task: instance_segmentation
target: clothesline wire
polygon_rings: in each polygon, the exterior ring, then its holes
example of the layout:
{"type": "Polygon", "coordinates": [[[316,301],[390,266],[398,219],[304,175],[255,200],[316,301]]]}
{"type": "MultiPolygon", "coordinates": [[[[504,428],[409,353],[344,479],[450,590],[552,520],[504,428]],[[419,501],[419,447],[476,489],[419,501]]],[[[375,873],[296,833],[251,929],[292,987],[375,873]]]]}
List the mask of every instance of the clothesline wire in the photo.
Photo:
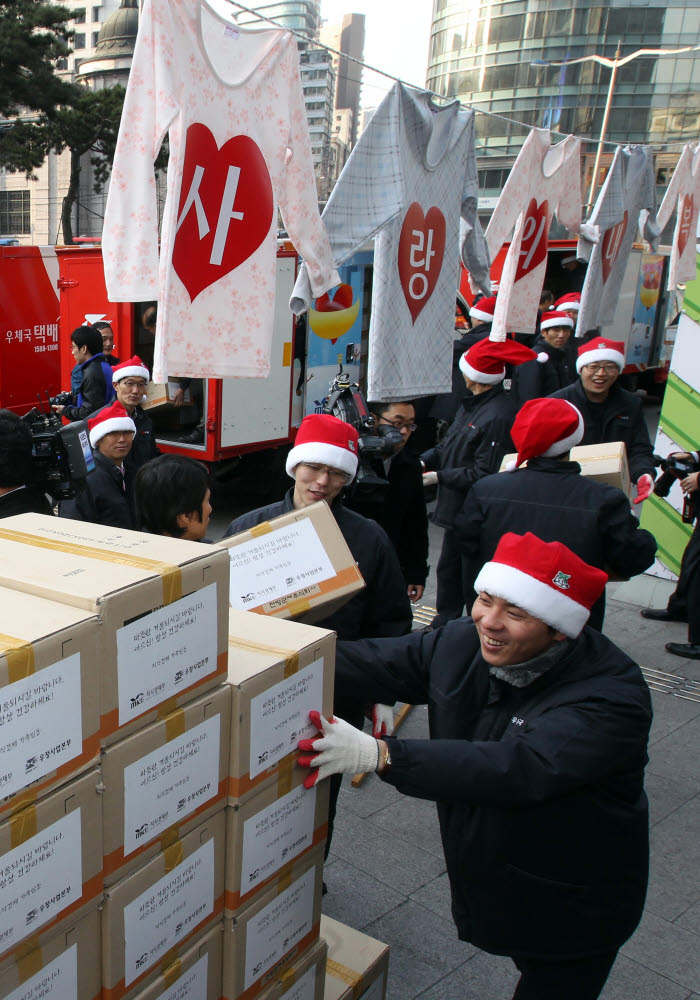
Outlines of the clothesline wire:
{"type": "MultiPolygon", "coordinates": [[[[306,43],[325,50],[341,58],[354,63],[367,70],[416,90],[428,93],[439,100],[449,100],[445,96],[421,86],[406,81],[388,72],[371,65],[347,53],[342,52],[324,43],[310,38],[303,32],[290,28],[271,18],[235,0],[225,0],[226,3],[254,16],[258,19],[289,32],[306,43]]],[[[460,102],[461,107],[479,114],[511,124],[530,131],[533,126],[509,117],[460,102]]],[[[602,140],[580,135],[579,140],[590,144],[616,147],[624,144],[613,140],[602,140]]],[[[643,144],[654,146],[657,151],[686,146],[686,140],[666,143],[647,143],[643,144]]],[[[550,129],[551,135],[565,138],[567,134],[550,129]]]]}

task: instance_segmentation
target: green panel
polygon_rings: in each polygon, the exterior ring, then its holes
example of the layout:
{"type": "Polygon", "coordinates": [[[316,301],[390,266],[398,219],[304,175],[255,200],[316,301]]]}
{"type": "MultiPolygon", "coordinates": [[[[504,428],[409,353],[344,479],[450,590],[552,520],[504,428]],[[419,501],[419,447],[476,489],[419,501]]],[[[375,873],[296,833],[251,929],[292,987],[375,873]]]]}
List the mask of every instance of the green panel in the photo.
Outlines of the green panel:
{"type": "Polygon", "coordinates": [[[692,526],[683,523],[680,515],[667,501],[653,494],[644,504],[641,519],[641,526],[647,529],[655,536],[658,547],[657,556],[662,564],[678,576],[682,555],[692,532],[692,526]]]}
{"type": "Polygon", "coordinates": [[[700,322],[700,255],[696,255],[696,278],[687,284],[683,304],[683,310],[689,317],[697,322],[700,322]]]}
{"type": "Polygon", "coordinates": [[[669,372],[659,424],[660,428],[684,449],[688,451],[695,451],[698,445],[697,438],[697,429],[700,424],[700,394],[679,378],[674,371],[669,372]],[[695,437],[689,437],[688,432],[694,433],[695,437]]]}

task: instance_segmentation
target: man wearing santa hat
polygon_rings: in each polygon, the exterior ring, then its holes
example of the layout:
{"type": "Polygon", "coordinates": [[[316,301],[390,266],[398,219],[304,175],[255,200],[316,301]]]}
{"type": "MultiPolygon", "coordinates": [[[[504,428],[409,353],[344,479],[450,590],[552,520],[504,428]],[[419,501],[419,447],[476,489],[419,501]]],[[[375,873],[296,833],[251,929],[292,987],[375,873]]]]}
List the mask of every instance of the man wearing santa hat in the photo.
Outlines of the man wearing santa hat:
{"type": "Polygon", "coordinates": [[[125,460],[131,448],[136,429],[134,422],[120,403],[116,400],[111,406],[104,408],[88,421],[88,434],[95,464],[93,471],[88,474],[84,489],[72,499],[61,501],[59,508],[59,516],[119,528],[134,528],[130,480],[128,471],[125,467],[125,460]]]}
{"type": "Polygon", "coordinates": [[[479,575],[472,620],[462,619],[430,633],[419,632],[400,638],[337,644],[336,692],[358,692],[368,700],[428,705],[430,739],[376,739],[335,718],[328,721],[315,712],[310,715],[320,732],[318,738],[300,741],[300,765],[312,768],[305,785],[333,774],[372,770],[402,793],[436,802],[452,899],[452,913],[460,939],[493,954],[511,957],[521,974],[512,1000],[594,1000],[599,996],[620,947],[635,930],[643,910],[648,874],[648,807],[643,782],[652,712],[649,691],[638,666],[606,637],[584,625],[608,578],[560,543],[508,533],[479,575]]]}
{"type": "MultiPolygon", "coordinates": [[[[470,569],[464,586],[473,592],[473,582],[483,565],[491,559],[501,537],[508,532],[531,532],[543,540],[563,543],[587,563],[619,579],[625,579],[643,572],[653,564],[657,546],[653,534],[640,528],[638,519],[631,514],[628,496],[618,489],[582,476],[580,464],[570,461],[569,453],[583,438],[583,420],[577,408],[564,399],[545,398],[528,401],[516,415],[511,434],[518,453],[512,470],[484,478],[473,486],[455,523],[455,530],[470,569]]],[[[605,606],[604,590],[591,612],[588,625],[602,631],[605,606]]]]}
{"type": "Polygon", "coordinates": [[[113,383],[118,402],[122,405],[133,421],[136,429],[132,446],[125,460],[127,468],[133,474],[145,463],[160,454],[156,444],[152,421],[141,405],[145,397],[149,376],[148,368],[137,355],[113,367],[113,383]]]}
{"type": "Polygon", "coordinates": [[[529,400],[547,396],[571,384],[576,381],[575,360],[570,348],[570,340],[574,323],[569,313],[552,309],[542,313],[540,324],[540,332],[532,344],[533,352],[547,354],[548,362],[543,364],[535,360],[526,362],[516,368],[513,374],[511,390],[519,407],[529,400]]]}
{"type": "Polygon", "coordinates": [[[563,398],[574,404],[583,415],[584,433],[581,444],[586,445],[624,441],[631,477],[637,488],[637,495],[633,503],[638,504],[649,497],[653,489],[655,474],[653,451],[643,413],[641,399],[617,384],[619,376],[625,366],[624,343],[597,337],[579,346],[576,367],[580,377],[575,383],[554,393],[554,398],[563,398]]]}
{"type": "Polygon", "coordinates": [[[537,355],[527,347],[511,340],[500,342],[485,339],[477,342],[462,356],[459,364],[468,392],[461,404],[446,436],[439,444],[420,455],[425,472],[423,479],[425,486],[438,485],[437,505],[431,517],[434,522],[445,529],[440,558],[436,569],[437,583],[437,613],[431,624],[436,627],[462,615],[466,597],[463,588],[463,570],[461,554],[453,533],[454,519],[461,509],[469,489],[478,480],[497,471],[504,456],[511,448],[510,430],[515,414],[515,403],[502,387],[507,365],[517,365],[536,359],[537,355]]]}

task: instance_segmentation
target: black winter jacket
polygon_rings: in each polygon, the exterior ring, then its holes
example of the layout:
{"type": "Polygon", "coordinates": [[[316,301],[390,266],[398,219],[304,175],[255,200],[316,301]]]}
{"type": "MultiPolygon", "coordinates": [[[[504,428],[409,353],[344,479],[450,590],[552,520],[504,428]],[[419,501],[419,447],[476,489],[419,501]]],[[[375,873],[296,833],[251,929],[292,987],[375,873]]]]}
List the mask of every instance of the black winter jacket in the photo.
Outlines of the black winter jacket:
{"type": "Polygon", "coordinates": [[[463,618],[427,634],[417,633],[401,638],[337,644],[336,694],[341,697],[350,689],[374,703],[428,704],[430,740],[390,739],[392,767],[381,777],[404,794],[436,801],[452,897],[452,910],[459,937],[491,953],[551,960],[578,958],[616,949],[632,934],[642,914],[648,875],[648,806],[642,783],[651,713],[650,694],[638,666],[605,637],[586,627],[560,662],[527,687],[515,688],[492,677],[482,657],[475,625],[463,618]]]}
{"type": "Polygon", "coordinates": [[[53,516],[52,505],[44,492],[32,485],[18,488],[0,496],[0,518],[26,513],[38,513],[53,516]]]}
{"type": "Polygon", "coordinates": [[[126,491],[122,488],[123,478],[120,469],[112,462],[97,451],[93,450],[95,468],[87,477],[85,488],[74,499],[61,501],[58,512],[61,517],[95,523],[118,528],[134,529],[135,525],[131,502],[131,493],[128,472],[126,478],[126,491]]]}
{"type": "Polygon", "coordinates": [[[581,412],[584,420],[584,435],[580,445],[588,445],[620,441],[625,443],[631,478],[636,483],[640,476],[648,474],[655,479],[655,468],[653,460],[653,450],[642,411],[641,399],[614,383],[605,402],[598,404],[588,403],[580,378],[575,383],[552,394],[556,398],[564,398],[574,404],[581,412]],[[595,431],[598,422],[601,428],[600,432],[595,431]]]}
{"type": "Polygon", "coordinates": [[[85,419],[113,401],[116,395],[112,382],[112,370],[104,355],[101,353],[92,357],[82,365],[83,372],[80,387],[77,398],[77,405],[66,405],[61,415],[70,421],[85,419]]]}
{"type": "MultiPolygon", "coordinates": [[[[521,535],[529,531],[546,542],[561,541],[589,564],[609,572],[622,579],[641,573],[653,563],[657,546],[653,534],[639,527],[639,521],[631,514],[629,500],[622,490],[582,477],[580,464],[555,458],[538,457],[530,460],[526,468],[487,477],[475,484],[455,522],[455,530],[470,567],[468,583],[471,587],[482,565],[491,559],[503,534],[510,531],[521,535]]],[[[605,604],[603,595],[592,611],[590,624],[601,627],[605,604]]]]}
{"type": "MultiPolygon", "coordinates": [[[[349,507],[364,517],[375,520],[386,532],[397,554],[406,583],[424,585],[428,574],[428,554],[429,550],[428,521],[420,461],[418,457],[404,448],[392,458],[388,475],[388,487],[369,495],[356,493],[346,502],[349,507]]],[[[380,467],[379,472],[384,476],[384,470],[380,467]]]]}
{"type": "MultiPolygon", "coordinates": [[[[405,584],[396,555],[383,529],[377,524],[346,508],[341,499],[337,499],[330,508],[367,585],[341,607],[317,624],[321,627],[336,631],[339,638],[350,640],[372,637],[400,636],[408,632],[413,621],[405,584]]],[[[263,507],[243,515],[231,522],[225,533],[225,538],[293,510],[293,489],[290,489],[282,501],[263,507]]]]}
{"type": "Polygon", "coordinates": [[[547,342],[543,337],[539,335],[532,345],[532,350],[539,354],[544,352],[549,358],[543,363],[536,360],[526,362],[513,368],[511,392],[514,396],[518,410],[528,400],[546,397],[575,382],[577,377],[574,357],[567,344],[564,349],[557,349],[547,342]]]}
{"type": "MultiPolygon", "coordinates": [[[[160,454],[156,443],[152,420],[139,404],[130,415],[136,427],[136,431],[131,448],[124,461],[125,469],[130,472],[132,477],[142,465],[160,454]]],[[[97,416],[99,410],[91,416],[97,416]]]]}
{"type": "Polygon", "coordinates": [[[461,404],[446,437],[436,446],[421,456],[427,470],[437,470],[439,488],[437,502],[432,519],[438,525],[451,528],[471,486],[480,479],[498,471],[504,455],[512,448],[510,432],[515,414],[514,402],[499,383],[489,390],[478,395],[469,395],[461,404]]]}

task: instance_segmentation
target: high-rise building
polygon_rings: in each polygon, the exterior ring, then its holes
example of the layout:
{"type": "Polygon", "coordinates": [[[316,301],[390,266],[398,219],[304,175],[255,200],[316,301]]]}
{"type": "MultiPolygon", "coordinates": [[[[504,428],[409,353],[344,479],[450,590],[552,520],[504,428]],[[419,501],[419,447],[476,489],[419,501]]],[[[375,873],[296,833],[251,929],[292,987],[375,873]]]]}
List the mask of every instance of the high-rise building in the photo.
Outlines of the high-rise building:
{"type": "MultiPolygon", "coordinates": [[[[627,0],[507,0],[496,4],[482,0],[435,0],[426,87],[503,118],[476,116],[481,195],[497,196],[528,130],[503,119],[508,118],[525,124],[596,139],[600,136],[611,70],[592,61],[560,67],[545,64],[595,54],[614,57],[619,43],[621,58],[641,48],[673,48],[700,44],[700,21],[697,4],[627,0]]],[[[665,57],[639,57],[617,71],[606,136],[611,142],[680,143],[696,138],[700,130],[700,52],[665,57]]],[[[657,153],[657,182],[662,189],[668,181],[681,148],[657,153]]],[[[590,184],[597,145],[583,144],[584,191],[590,184]]],[[[613,151],[608,146],[597,183],[601,182],[613,151]]]]}
{"type": "Polygon", "coordinates": [[[359,117],[362,80],[362,66],[353,60],[363,61],[365,30],[365,15],[354,13],[344,15],[341,23],[324,23],[321,28],[320,41],[343,55],[333,55],[333,64],[336,76],[336,85],[335,106],[336,110],[350,109],[352,113],[351,118],[349,139],[351,148],[357,137],[357,125],[359,117]]]}

